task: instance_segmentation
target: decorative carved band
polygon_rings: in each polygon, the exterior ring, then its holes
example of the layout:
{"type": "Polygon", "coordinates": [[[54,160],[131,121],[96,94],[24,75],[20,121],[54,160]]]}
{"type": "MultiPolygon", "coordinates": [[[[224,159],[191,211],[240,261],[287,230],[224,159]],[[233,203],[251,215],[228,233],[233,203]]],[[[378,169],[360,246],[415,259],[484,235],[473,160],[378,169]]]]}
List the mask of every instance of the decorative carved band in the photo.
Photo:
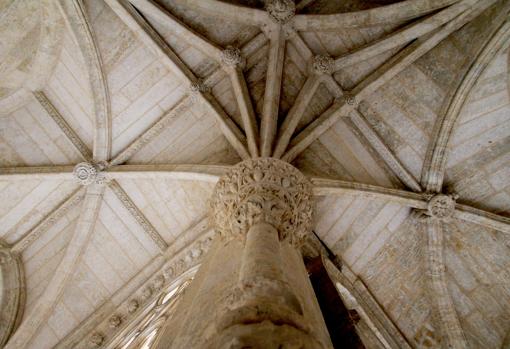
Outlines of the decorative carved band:
{"type": "Polygon", "coordinates": [[[288,239],[293,243],[299,243],[311,229],[312,217],[312,186],[308,181],[296,168],[285,162],[270,158],[260,158],[244,161],[235,166],[224,176],[217,183],[212,200],[212,216],[213,224],[218,232],[224,237],[235,236],[244,237],[253,223],[264,222],[271,224],[277,229],[281,240],[288,239]]]}
{"type": "Polygon", "coordinates": [[[33,93],[34,96],[40,104],[46,111],[48,114],[58,126],[69,140],[83,157],[85,160],[89,160],[92,158],[92,154],[85,143],[81,139],[63,117],[56,109],[45,94],[41,90],[33,93]]]}
{"type": "MultiPolygon", "coordinates": [[[[83,200],[85,195],[85,190],[80,188],[75,191],[63,202],[51,212],[22,238],[12,246],[12,252],[19,254],[21,253],[44,233],[53,226],[66,214],[83,200]]],[[[8,234],[14,231],[10,230],[8,234]]],[[[24,223],[23,219],[20,223],[24,223]]],[[[18,224],[15,229],[19,226],[18,224]]]]}
{"type": "Polygon", "coordinates": [[[114,180],[109,183],[109,188],[116,194],[117,198],[121,201],[124,206],[131,214],[144,231],[159,248],[161,251],[165,251],[168,247],[168,245],[154,227],[140,210],[134,203],[129,196],[119,184],[117,181],[114,180]]]}

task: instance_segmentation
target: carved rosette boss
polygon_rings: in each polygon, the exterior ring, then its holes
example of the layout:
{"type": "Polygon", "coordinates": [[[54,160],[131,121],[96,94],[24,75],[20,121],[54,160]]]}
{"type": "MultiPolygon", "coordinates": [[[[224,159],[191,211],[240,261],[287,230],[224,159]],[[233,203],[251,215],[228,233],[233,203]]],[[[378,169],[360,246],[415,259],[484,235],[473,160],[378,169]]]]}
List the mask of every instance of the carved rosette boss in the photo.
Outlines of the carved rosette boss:
{"type": "Polygon", "coordinates": [[[447,220],[453,216],[455,209],[455,197],[451,195],[437,194],[429,200],[427,208],[429,216],[440,220],[447,220]]]}
{"type": "Polygon", "coordinates": [[[417,217],[422,220],[431,219],[441,221],[449,221],[453,217],[455,210],[456,201],[457,195],[448,195],[439,193],[431,196],[427,204],[427,209],[415,209],[418,215],[417,217]]]}
{"type": "Polygon", "coordinates": [[[104,184],[108,182],[108,179],[106,175],[103,171],[105,168],[105,164],[101,163],[94,164],[87,162],[81,162],[76,165],[73,170],[73,174],[76,179],[78,183],[85,186],[93,184],[104,184]]]}
{"type": "Polygon", "coordinates": [[[226,49],[222,51],[221,56],[221,60],[224,65],[230,67],[234,67],[242,66],[243,64],[243,58],[240,49],[229,46],[226,49]]]}
{"type": "Polygon", "coordinates": [[[225,239],[236,238],[244,238],[253,225],[259,223],[267,223],[273,226],[278,232],[280,241],[288,241],[296,246],[300,246],[306,236],[311,230],[313,205],[312,204],[312,187],[308,180],[295,168],[286,162],[269,158],[258,158],[244,161],[235,166],[224,176],[217,183],[212,200],[212,223],[218,233],[225,239]]]}
{"type": "Polygon", "coordinates": [[[333,71],[334,65],[334,61],[332,57],[324,55],[316,55],[318,56],[314,56],[312,60],[312,64],[313,72],[320,75],[321,74],[331,74],[333,71]]]}
{"type": "Polygon", "coordinates": [[[296,10],[296,6],[292,0],[272,0],[266,3],[266,9],[270,16],[276,23],[283,24],[287,23],[295,14],[296,10]]]}

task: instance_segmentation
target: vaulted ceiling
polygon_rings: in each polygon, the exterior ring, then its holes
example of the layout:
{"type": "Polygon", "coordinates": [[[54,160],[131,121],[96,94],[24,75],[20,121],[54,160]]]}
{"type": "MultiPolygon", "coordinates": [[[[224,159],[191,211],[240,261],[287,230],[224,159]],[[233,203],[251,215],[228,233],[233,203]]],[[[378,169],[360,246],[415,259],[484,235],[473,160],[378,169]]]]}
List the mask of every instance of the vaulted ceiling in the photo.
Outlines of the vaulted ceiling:
{"type": "Polygon", "coordinates": [[[188,257],[198,263],[213,235],[207,223],[208,201],[218,176],[243,159],[272,155],[290,162],[313,180],[317,200],[314,232],[367,287],[412,347],[433,347],[453,341],[466,341],[470,347],[501,348],[510,329],[510,34],[509,0],[392,0],[350,1],[313,0],[264,2],[257,0],[46,0],[0,1],[0,238],[24,265],[26,297],[23,320],[7,348],[76,347],[116,312],[129,321],[129,306],[158,294],[157,277],[169,284],[180,275],[188,257]],[[413,209],[425,209],[432,194],[444,192],[458,195],[454,217],[441,225],[441,287],[430,287],[427,259],[434,252],[427,242],[427,228],[413,209]],[[107,174],[107,183],[82,187],[73,176],[73,167],[86,160],[107,174]],[[434,299],[446,305],[442,312],[435,310],[434,299]],[[296,11],[287,17],[287,5],[296,11]],[[451,326],[451,313],[459,320],[451,326]]]}

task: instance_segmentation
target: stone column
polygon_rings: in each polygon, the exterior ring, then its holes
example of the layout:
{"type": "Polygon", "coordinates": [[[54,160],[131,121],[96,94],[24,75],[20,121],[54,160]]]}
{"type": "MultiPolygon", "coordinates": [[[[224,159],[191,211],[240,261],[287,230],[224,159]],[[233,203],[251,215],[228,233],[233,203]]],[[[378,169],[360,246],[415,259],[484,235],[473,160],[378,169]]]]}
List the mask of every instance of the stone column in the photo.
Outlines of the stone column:
{"type": "Polygon", "coordinates": [[[157,343],[157,348],[265,348],[333,348],[301,256],[300,248],[305,236],[311,232],[312,216],[312,196],[311,185],[299,171],[287,163],[274,159],[262,158],[241,162],[218,181],[212,201],[211,221],[219,236],[206,258],[180,305],[173,320],[168,322],[157,343]]]}

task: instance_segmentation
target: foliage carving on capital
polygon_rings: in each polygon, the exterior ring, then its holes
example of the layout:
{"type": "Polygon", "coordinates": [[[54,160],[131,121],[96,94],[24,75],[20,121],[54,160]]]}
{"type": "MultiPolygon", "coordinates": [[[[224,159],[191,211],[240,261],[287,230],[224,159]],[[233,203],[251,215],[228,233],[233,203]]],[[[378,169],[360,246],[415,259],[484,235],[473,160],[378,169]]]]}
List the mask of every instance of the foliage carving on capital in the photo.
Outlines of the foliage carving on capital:
{"type": "Polygon", "coordinates": [[[270,16],[276,23],[283,24],[287,23],[291,18],[295,15],[296,9],[295,3],[291,0],[271,0],[266,4],[266,9],[270,16]]]}
{"type": "Polygon", "coordinates": [[[274,226],[279,232],[280,240],[288,239],[292,243],[300,243],[311,230],[313,205],[312,204],[312,188],[310,183],[296,168],[285,162],[270,158],[260,158],[243,161],[234,167],[218,181],[212,200],[212,223],[216,230],[222,236],[228,238],[236,236],[243,238],[254,223],[265,222],[274,226]]]}

